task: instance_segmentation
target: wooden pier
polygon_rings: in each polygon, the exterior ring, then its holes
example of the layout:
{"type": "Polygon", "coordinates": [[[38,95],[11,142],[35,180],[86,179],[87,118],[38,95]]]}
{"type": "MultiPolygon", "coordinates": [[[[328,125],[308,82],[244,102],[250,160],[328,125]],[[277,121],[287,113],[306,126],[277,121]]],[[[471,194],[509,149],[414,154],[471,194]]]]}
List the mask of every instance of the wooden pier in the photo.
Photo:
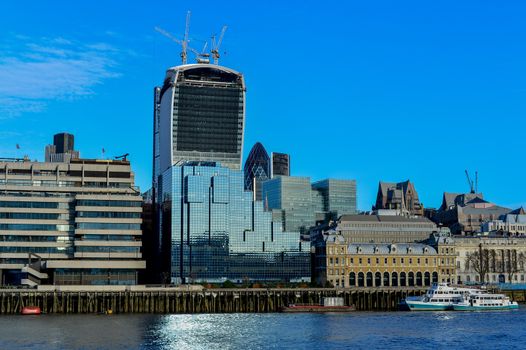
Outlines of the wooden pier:
{"type": "Polygon", "coordinates": [[[290,289],[281,288],[271,289],[221,289],[179,290],[175,288],[157,288],[150,290],[137,291],[133,290],[111,291],[103,290],[75,291],[59,290],[47,291],[16,289],[6,289],[0,290],[0,314],[19,314],[24,306],[39,306],[43,313],[54,314],[79,314],[111,312],[116,313],[155,313],[162,314],[195,313],[259,313],[278,312],[281,307],[291,304],[308,303],[316,304],[321,303],[323,297],[343,297],[346,305],[354,305],[358,311],[384,311],[397,310],[399,302],[407,296],[421,295],[425,292],[425,288],[363,288],[341,289],[320,288],[290,289]]]}

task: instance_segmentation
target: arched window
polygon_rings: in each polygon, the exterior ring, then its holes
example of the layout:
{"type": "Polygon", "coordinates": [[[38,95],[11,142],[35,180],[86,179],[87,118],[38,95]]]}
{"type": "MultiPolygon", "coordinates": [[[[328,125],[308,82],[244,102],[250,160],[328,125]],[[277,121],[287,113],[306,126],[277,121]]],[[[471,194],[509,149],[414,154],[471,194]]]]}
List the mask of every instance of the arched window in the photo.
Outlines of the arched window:
{"type": "Polygon", "coordinates": [[[423,282],[422,279],[422,274],[421,272],[417,272],[416,275],[416,286],[420,286],[424,285],[421,283],[423,282]]]}
{"type": "Polygon", "coordinates": [[[414,274],[413,272],[409,272],[408,275],[408,286],[413,287],[415,285],[414,282],[414,274]]]}
{"type": "Polygon", "coordinates": [[[353,272],[351,272],[349,276],[349,286],[352,287],[356,286],[356,274],[353,272]]]}
{"type": "Polygon", "coordinates": [[[425,272],[424,277],[424,285],[426,286],[430,286],[431,284],[431,279],[430,274],[429,272],[425,272]]]}
{"type": "Polygon", "coordinates": [[[363,272],[359,272],[358,275],[358,287],[364,287],[364,274],[363,272]]]}
{"type": "Polygon", "coordinates": [[[433,272],[432,275],[432,283],[438,283],[438,274],[437,272],[433,272]]]}
{"type": "Polygon", "coordinates": [[[400,286],[404,287],[407,286],[406,275],[406,273],[405,272],[401,272],[400,275],[400,286]]]}
{"type": "Polygon", "coordinates": [[[380,272],[376,272],[375,275],[375,286],[378,286],[376,287],[382,286],[382,277],[380,272]]]}
{"type": "Polygon", "coordinates": [[[391,275],[391,285],[396,287],[397,285],[398,287],[398,274],[395,272],[394,271],[391,275]]]}
{"type": "Polygon", "coordinates": [[[388,272],[384,272],[383,277],[383,286],[388,286],[390,285],[389,281],[390,283],[390,277],[388,272]]]}
{"type": "Polygon", "coordinates": [[[366,283],[367,287],[372,287],[373,285],[373,276],[372,272],[367,272],[366,277],[366,283]]]}

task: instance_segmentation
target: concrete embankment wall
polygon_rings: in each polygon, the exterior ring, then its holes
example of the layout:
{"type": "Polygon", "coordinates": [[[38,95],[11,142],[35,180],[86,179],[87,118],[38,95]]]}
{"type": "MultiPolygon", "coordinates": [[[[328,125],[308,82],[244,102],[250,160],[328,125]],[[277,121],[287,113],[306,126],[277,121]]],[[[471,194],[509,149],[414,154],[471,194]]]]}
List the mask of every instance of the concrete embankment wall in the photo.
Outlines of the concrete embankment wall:
{"type": "Polygon", "coordinates": [[[80,313],[102,313],[110,310],[114,313],[204,313],[254,313],[279,312],[282,307],[291,304],[320,304],[324,297],[343,297],[346,305],[354,305],[358,310],[375,311],[397,310],[399,302],[406,297],[423,294],[426,289],[410,288],[391,288],[387,289],[369,288],[337,289],[315,288],[297,289],[204,289],[197,287],[160,288],[130,287],[87,288],[83,286],[68,286],[60,287],[50,286],[40,290],[22,290],[14,289],[0,290],[0,314],[19,314],[24,306],[39,306],[43,313],[75,314],[80,313]]]}

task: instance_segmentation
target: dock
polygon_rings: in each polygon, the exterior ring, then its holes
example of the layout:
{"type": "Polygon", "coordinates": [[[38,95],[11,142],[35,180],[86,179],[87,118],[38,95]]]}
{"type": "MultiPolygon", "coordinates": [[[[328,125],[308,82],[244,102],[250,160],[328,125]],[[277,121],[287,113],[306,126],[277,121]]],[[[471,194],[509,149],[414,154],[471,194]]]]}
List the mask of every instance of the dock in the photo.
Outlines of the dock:
{"type": "Polygon", "coordinates": [[[213,289],[178,287],[152,288],[136,288],[139,286],[117,286],[106,288],[82,288],[86,286],[50,286],[42,290],[20,289],[0,289],[0,314],[19,314],[24,306],[39,306],[44,314],[93,314],[110,312],[114,314],[131,313],[178,314],[207,313],[262,313],[279,312],[282,307],[291,304],[320,304],[323,297],[343,297],[346,305],[354,305],[358,311],[382,311],[397,310],[398,304],[404,297],[425,294],[425,288],[354,288],[350,289],[334,288],[259,288],[213,289]]]}

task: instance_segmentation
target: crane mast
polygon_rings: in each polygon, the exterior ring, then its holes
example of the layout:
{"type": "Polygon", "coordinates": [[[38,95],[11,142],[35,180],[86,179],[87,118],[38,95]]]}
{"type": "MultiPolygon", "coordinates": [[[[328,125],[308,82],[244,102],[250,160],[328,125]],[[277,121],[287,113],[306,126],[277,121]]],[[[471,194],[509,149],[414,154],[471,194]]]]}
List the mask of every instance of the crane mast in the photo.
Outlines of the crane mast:
{"type": "Polygon", "coordinates": [[[218,38],[216,39],[216,35],[212,35],[212,39],[210,53],[207,52],[208,42],[205,43],[201,52],[198,51],[189,46],[189,34],[191,11],[188,11],[186,17],[185,30],[183,39],[181,40],[177,38],[165,30],[159,27],[155,27],[156,31],[173,41],[177,43],[182,47],[181,55],[182,65],[187,65],[188,61],[187,51],[191,51],[196,57],[197,63],[206,64],[210,63],[210,56],[212,56],[215,64],[217,65],[220,57],[219,49],[222,43],[227,26],[223,26],[218,38]]]}

